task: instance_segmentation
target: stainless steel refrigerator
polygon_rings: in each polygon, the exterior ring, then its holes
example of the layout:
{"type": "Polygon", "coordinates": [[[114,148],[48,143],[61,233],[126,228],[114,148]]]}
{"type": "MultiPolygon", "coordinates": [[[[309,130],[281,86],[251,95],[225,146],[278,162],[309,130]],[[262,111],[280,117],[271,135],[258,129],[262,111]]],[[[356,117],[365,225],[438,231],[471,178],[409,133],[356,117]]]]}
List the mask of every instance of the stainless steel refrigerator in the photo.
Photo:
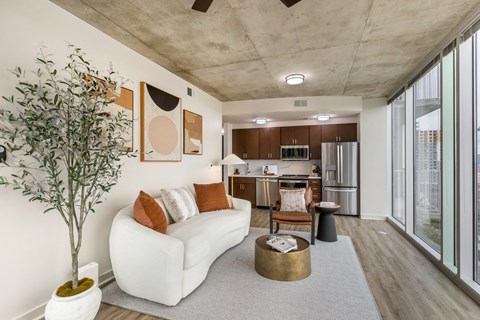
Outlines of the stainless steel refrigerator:
{"type": "Polygon", "coordinates": [[[358,142],[335,142],[333,143],[321,143],[322,153],[322,201],[333,202],[340,204],[341,208],[335,214],[354,215],[358,215],[358,142]]]}

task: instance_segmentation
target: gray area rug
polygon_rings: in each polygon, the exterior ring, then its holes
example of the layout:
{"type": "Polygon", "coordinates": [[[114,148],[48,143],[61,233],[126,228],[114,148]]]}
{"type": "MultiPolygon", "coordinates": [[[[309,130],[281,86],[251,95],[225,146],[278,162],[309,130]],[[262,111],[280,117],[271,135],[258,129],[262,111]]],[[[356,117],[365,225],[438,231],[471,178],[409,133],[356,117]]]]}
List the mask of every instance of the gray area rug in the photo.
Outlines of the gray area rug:
{"type": "MultiPolygon", "coordinates": [[[[121,291],[115,281],[102,289],[103,296],[102,301],[108,304],[162,318],[182,320],[191,319],[267,319],[271,320],[282,319],[369,319],[381,319],[350,238],[341,235],[336,243],[328,243],[317,240],[315,245],[311,247],[312,274],[307,278],[299,281],[289,282],[271,280],[258,275],[254,268],[254,244],[256,237],[269,233],[267,229],[251,228],[249,236],[240,244],[226,252],[214,262],[205,281],[192,293],[172,308],[156,303],[133,297],[121,291]]],[[[290,232],[308,239],[309,233],[290,232]]]]}

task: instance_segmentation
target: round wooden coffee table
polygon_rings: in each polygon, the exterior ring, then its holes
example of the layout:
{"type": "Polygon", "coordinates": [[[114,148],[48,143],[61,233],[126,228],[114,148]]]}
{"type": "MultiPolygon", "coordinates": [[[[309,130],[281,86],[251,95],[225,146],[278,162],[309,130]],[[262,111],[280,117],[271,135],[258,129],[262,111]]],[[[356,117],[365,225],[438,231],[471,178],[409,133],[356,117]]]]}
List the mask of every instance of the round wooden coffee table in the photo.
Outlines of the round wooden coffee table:
{"type": "Polygon", "coordinates": [[[270,235],[265,235],[256,239],[255,244],[255,270],[261,275],[272,280],[289,281],[294,281],[303,279],[309,276],[311,271],[310,245],[308,241],[300,237],[292,235],[292,237],[296,239],[298,248],[297,250],[292,251],[285,253],[280,252],[270,247],[266,242],[270,235]]]}

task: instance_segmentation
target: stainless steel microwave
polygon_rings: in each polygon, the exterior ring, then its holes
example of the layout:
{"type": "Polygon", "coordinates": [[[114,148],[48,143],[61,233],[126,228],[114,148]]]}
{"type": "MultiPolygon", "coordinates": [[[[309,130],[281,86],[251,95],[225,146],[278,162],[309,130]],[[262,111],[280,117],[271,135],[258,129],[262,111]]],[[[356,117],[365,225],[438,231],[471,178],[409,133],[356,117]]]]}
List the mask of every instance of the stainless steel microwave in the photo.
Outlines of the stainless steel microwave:
{"type": "Polygon", "coordinates": [[[309,160],[309,146],[307,145],[282,145],[281,148],[281,160],[309,160]]]}

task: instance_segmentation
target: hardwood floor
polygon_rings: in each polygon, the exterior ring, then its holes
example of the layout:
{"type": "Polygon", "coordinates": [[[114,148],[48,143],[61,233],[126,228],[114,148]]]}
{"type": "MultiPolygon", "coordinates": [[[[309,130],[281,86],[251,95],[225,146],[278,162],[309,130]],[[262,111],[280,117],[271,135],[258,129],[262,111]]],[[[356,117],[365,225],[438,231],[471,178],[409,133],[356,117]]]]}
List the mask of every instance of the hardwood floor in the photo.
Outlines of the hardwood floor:
{"type": "MultiPolygon", "coordinates": [[[[363,220],[354,217],[336,216],[337,231],[338,235],[347,235],[351,237],[371,290],[374,296],[383,319],[440,319],[450,320],[457,319],[480,319],[480,307],[467,295],[444,275],[426,258],[413,246],[385,221],[363,220]]],[[[105,319],[148,320],[157,318],[144,315],[104,304],[103,303],[96,319],[101,320],[105,319]]],[[[258,227],[268,227],[268,210],[253,209],[251,226],[258,227]]],[[[282,226],[280,230],[287,230],[310,231],[308,226],[282,226]]]]}

